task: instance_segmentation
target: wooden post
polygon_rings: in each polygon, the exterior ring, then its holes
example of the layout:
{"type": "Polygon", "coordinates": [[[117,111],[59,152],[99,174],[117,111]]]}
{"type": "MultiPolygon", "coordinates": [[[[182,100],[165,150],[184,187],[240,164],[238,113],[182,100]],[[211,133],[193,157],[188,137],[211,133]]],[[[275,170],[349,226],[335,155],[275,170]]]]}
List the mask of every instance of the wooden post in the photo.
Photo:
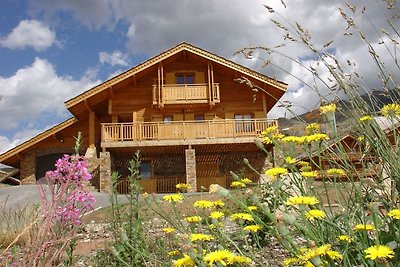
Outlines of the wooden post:
{"type": "Polygon", "coordinates": [[[90,111],[89,114],[89,146],[94,146],[95,144],[95,113],[92,111],[90,111]]]}
{"type": "Polygon", "coordinates": [[[208,99],[210,106],[211,104],[212,95],[211,86],[212,86],[211,83],[211,75],[210,64],[208,61],[208,93],[209,97],[208,98],[210,99],[208,99]]]}
{"type": "Polygon", "coordinates": [[[212,63],[210,64],[211,70],[211,86],[210,90],[211,94],[211,104],[214,105],[215,105],[214,100],[214,80],[213,67],[212,63]]]}
{"type": "Polygon", "coordinates": [[[263,110],[265,118],[266,118],[267,115],[266,115],[268,111],[267,109],[266,100],[266,96],[263,92],[262,96],[262,100],[263,110]]]}

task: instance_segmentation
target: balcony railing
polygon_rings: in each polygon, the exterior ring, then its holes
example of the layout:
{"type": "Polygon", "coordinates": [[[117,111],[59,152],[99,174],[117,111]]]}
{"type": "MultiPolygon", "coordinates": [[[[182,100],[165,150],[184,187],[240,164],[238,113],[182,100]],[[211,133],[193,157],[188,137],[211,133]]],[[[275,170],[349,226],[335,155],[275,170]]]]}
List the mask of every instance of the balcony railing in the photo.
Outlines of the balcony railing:
{"type": "Polygon", "coordinates": [[[176,104],[182,104],[205,103],[220,103],[219,84],[214,84],[212,88],[207,84],[165,84],[160,89],[158,85],[153,85],[153,105],[176,104]]]}
{"type": "Polygon", "coordinates": [[[276,120],[259,119],[237,120],[228,119],[226,120],[192,121],[175,121],[166,123],[162,122],[127,123],[102,123],[102,142],[136,141],[155,140],[180,140],[201,139],[222,138],[255,137],[268,127],[276,125],[276,120]]]}

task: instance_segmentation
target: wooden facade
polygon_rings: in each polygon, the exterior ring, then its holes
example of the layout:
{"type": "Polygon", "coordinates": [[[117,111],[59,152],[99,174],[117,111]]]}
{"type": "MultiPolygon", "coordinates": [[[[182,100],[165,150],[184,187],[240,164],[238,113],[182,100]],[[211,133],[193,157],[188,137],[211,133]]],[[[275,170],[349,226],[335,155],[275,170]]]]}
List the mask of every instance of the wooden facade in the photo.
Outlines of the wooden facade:
{"type": "Polygon", "coordinates": [[[67,101],[65,106],[75,117],[41,134],[0,156],[0,162],[21,169],[20,179],[22,183],[33,183],[37,178],[37,163],[39,158],[50,154],[69,153],[78,130],[83,133],[82,151],[89,149],[97,152],[92,155],[93,169],[100,168],[99,177],[96,185],[98,189],[107,191],[109,187],[109,175],[113,170],[121,173],[120,192],[126,192],[127,162],[137,150],[141,151],[143,167],[141,184],[146,192],[174,192],[176,183],[187,182],[191,184],[193,190],[200,190],[215,182],[228,187],[230,183],[229,171],[234,171],[258,181],[243,165],[243,158],[247,157],[258,169],[262,169],[265,158],[255,144],[258,135],[267,127],[276,124],[276,120],[267,120],[266,115],[284,93],[287,85],[187,43],[182,43],[115,77],[67,101]],[[237,78],[244,78],[263,90],[255,93],[248,85],[236,82],[237,78]]]}

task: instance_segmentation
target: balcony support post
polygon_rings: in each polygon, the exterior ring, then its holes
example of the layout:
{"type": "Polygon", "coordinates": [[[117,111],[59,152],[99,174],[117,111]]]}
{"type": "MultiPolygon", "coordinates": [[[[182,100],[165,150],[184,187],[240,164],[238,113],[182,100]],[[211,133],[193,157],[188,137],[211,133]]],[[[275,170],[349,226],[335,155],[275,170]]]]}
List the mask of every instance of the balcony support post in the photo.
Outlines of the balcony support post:
{"type": "Polygon", "coordinates": [[[197,183],[196,166],[195,149],[190,148],[185,150],[185,154],[186,174],[186,183],[190,185],[192,187],[187,191],[192,192],[196,192],[197,190],[197,183]]]}

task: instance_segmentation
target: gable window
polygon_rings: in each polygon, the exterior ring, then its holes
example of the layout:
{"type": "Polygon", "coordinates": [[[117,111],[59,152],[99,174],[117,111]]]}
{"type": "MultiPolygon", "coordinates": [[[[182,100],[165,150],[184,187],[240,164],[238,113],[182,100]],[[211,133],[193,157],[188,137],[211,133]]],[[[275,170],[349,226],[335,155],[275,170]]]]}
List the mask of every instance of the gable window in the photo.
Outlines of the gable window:
{"type": "Polygon", "coordinates": [[[139,169],[141,177],[141,179],[151,179],[152,175],[151,161],[143,161],[140,163],[140,167],[139,169]]]}
{"type": "Polygon", "coordinates": [[[177,74],[176,75],[176,84],[194,84],[195,82],[195,77],[194,73],[179,73],[177,74]]]}

